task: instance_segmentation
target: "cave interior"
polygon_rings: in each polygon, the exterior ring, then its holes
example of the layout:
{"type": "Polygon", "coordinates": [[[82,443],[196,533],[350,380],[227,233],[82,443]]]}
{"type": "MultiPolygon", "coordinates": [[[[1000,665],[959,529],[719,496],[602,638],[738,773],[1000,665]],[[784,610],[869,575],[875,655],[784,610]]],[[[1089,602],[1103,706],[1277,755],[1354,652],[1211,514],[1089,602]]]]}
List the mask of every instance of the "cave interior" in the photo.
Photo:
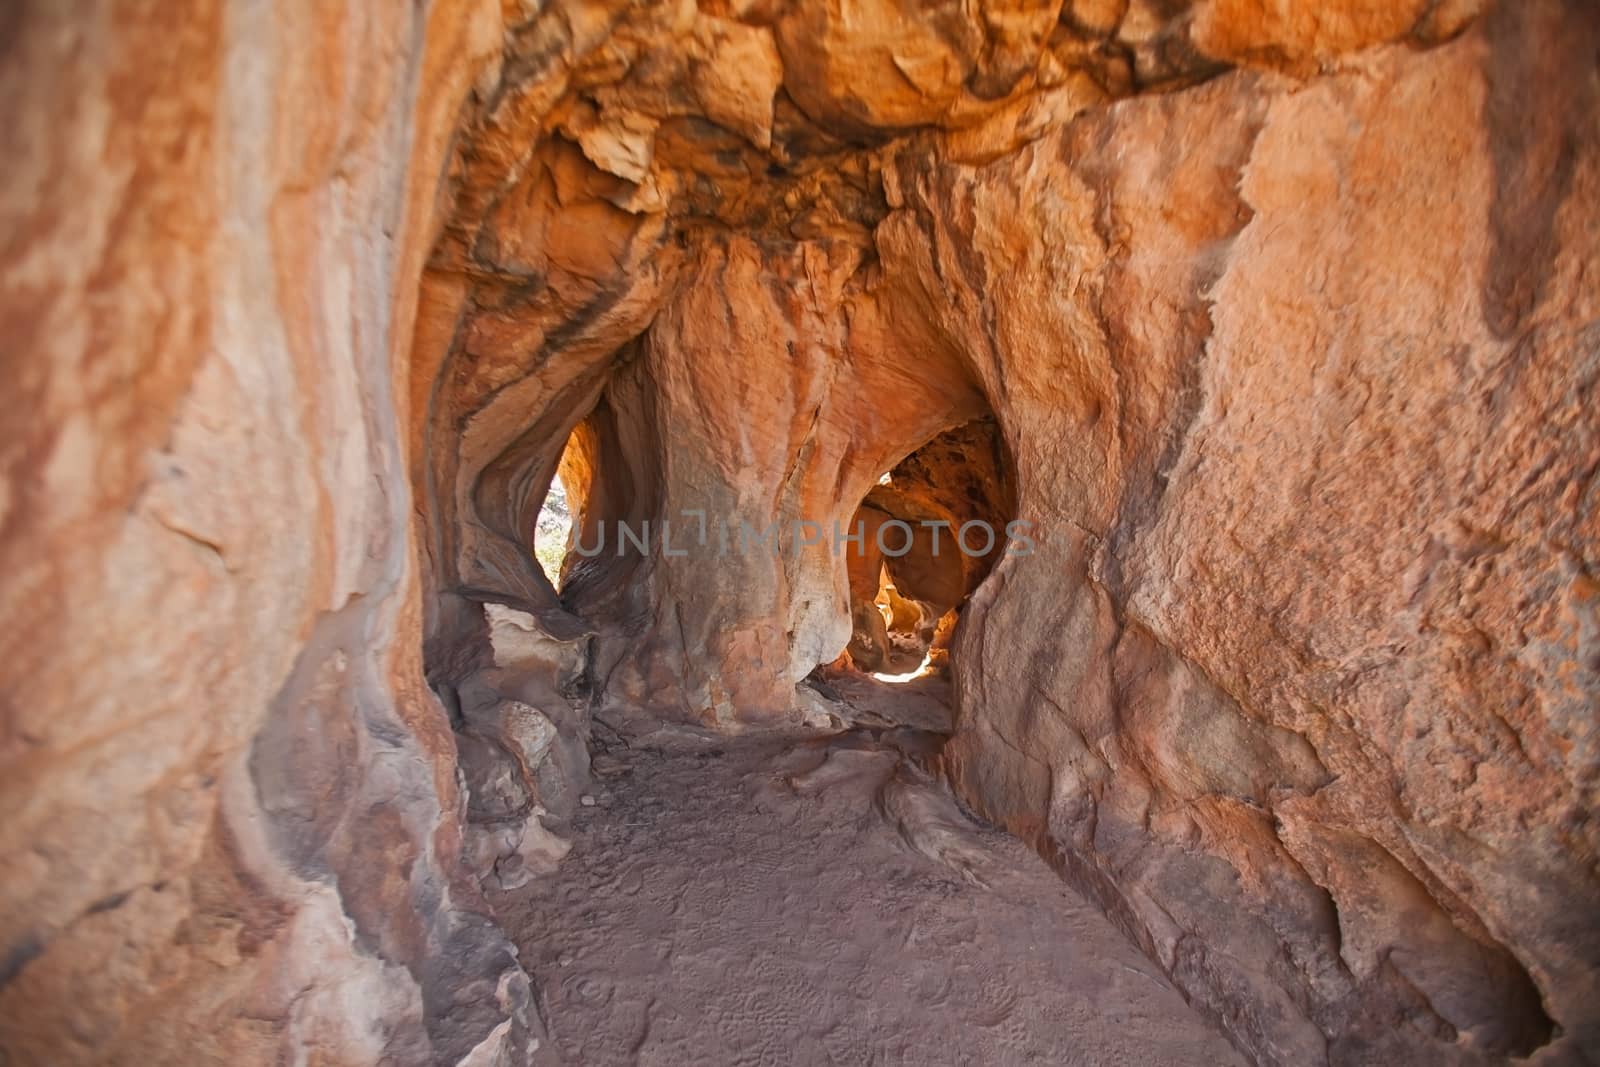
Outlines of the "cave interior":
{"type": "Polygon", "coordinates": [[[16,393],[0,423],[0,882],[0,1064],[1030,1063],[1580,1065],[1600,1058],[1600,9],[1585,1],[962,0],[449,0],[141,5],[90,1],[0,10],[0,96],[14,106],[0,199],[0,323],[16,393]]]}

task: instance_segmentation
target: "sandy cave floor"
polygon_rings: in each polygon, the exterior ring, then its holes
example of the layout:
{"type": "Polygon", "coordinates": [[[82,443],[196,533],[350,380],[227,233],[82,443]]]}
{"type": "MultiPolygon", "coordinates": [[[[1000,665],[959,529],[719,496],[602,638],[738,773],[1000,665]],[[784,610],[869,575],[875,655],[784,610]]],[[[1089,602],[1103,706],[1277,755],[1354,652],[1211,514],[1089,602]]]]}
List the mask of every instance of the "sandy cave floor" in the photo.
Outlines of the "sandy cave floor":
{"type": "Polygon", "coordinates": [[[535,982],[551,1039],[537,1061],[590,1065],[1086,1065],[1239,1064],[1239,1056],[1097,909],[1076,895],[1022,842],[972,821],[906,756],[928,751],[937,735],[902,729],[856,729],[831,737],[714,739],[683,730],[660,730],[626,741],[604,729],[595,759],[594,806],[581,808],[571,828],[573,848],[556,873],[491,898],[535,982]]]}

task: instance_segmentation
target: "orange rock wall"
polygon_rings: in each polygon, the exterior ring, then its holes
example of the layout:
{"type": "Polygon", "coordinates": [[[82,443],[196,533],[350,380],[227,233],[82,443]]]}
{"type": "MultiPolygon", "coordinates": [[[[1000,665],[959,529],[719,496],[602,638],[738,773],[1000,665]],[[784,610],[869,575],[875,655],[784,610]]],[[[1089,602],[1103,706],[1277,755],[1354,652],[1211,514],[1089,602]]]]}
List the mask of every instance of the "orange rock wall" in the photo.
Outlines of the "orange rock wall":
{"type": "Polygon", "coordinates": [[[480,902],[457,775],[461,691],[487,723],[555,723],[571,794],[590,706],[639,709],[734,730],[815,712],[796,682],[849,637],[844,563],[811,548],[725,562],[649,550],[575,566],[559,599],[531,560],[534,517],[571,431],[583,423],[586,518],[847,521],[879,475],[943,429],[994,416],[1013,470],[1016,515],[1043,532],[1034,556],[1002,559],[965,607],[953,648],[958,728],[941,765],[967,804],[1022,835],[1099,902],[1258,1063],[1577,1062],[1600,1047],[1600,889],[1595,832],[1600,296],[1600,24],[1584,3],[1285,4],[1076,0],[1060,4],[445,2],[388,12],[335,0],[167,5],[88,0],[0,15],[0,97],[12,104],[0,190],[0,323],[14,400],[0,417],[0,835],[0,1034],[14,1062],[523,1062],[540,1032],[525,979],[480,902]],[[524,670],[512,717],[492,684],[491,628],[524,670]]]}
{"type": "Polygon", "coordinates": [[[903,166],[896,211],[878,232],[885,273],[935,303],[950,338],[965,338],[1016,457],[1021,514],[1052,530],[1037,557],[1003,562],[970,609],[956,648],[961,724],[944,764],[968,801],[1034,842],[1104,905],[1248,1051],[1267,1063],[1493,1061],[1543,1045],[1552,1063],[1595,1048],[1597,992],[1595,559],[1600,422],[1595,417],[1600,201],[1595,19],[1552,5],[1502,12],[1461,39],[1429,52],[1384,48],[1289,93],[1268,77],[1235,73],[1176,96],[1126,102],[984,168],[903,166]]]}
{"type": "Polygon", "coordinates": [[[0,630],[0,1048],[7,1063],[452,1063],[529,1043],[528,987],[461,862],[452,736],[422,682],[404,414],[417,279],[438,225],[438,181],[467,90],[499,61],[500,15],[492,3],[440,2],[426,8],[305,0],[266,4],[104,2],[10,5],[0,24],[6,170],[0,181],[0,328],[12,401],[0,429],[0,598],[8,621],[0,630]]]}

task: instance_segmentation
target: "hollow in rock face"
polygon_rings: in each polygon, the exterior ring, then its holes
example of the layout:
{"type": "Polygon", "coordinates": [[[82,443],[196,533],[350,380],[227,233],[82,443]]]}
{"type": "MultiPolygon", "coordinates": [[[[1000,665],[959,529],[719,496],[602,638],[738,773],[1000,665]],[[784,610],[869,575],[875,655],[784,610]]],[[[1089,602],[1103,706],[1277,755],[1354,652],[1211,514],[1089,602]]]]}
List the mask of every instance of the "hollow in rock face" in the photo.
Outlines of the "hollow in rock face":
{"type": "Polygon", "coordinates": [[[0,448],[0,1064],[1151,1063],[1562,1065],[1600,1061],[1600,9],[1583,0],[1238,1],[785,0],[49,3],[0,4],[0,343],[9,390],[0,448]]]}

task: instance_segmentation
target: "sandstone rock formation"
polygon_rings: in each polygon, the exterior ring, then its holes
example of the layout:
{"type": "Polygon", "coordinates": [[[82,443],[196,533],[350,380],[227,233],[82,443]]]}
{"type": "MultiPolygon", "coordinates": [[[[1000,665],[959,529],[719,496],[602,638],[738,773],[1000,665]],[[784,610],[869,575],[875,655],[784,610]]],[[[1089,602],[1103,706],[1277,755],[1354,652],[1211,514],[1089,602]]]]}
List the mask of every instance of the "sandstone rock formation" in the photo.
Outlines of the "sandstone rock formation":
{"type": "Polygon", "coordinates": [[[0,420],[0,890],[0,1045],[13,1062],[525,1063],[542,1041],[529,983],[479,889],[518,884],[557,860],[586,774],[592,714],[651,715],[728,732],[827,717],[827,696],[806,678],[847,648],[865,585],[826,534],[862,512],[1026,520],[1036,550],[889,568],[904,595],[960,611],[948,659],[956,728],[936,763],[965,804],[1026,840],[1107,912],[1251,1060],[1261,1063],[1580,1062],[1600,1056],[1600,416],[1600,16],[1583,0],[933,2],[514,0],[24,3],[1,12],[0,330],[13,398],[0,420]],[[536,513],[559,463],[594,557],[570,558],[559,598],[532,556],[536,513]],[[720,551],[744,526],[781,531],[769,551],[720,551]]]}

